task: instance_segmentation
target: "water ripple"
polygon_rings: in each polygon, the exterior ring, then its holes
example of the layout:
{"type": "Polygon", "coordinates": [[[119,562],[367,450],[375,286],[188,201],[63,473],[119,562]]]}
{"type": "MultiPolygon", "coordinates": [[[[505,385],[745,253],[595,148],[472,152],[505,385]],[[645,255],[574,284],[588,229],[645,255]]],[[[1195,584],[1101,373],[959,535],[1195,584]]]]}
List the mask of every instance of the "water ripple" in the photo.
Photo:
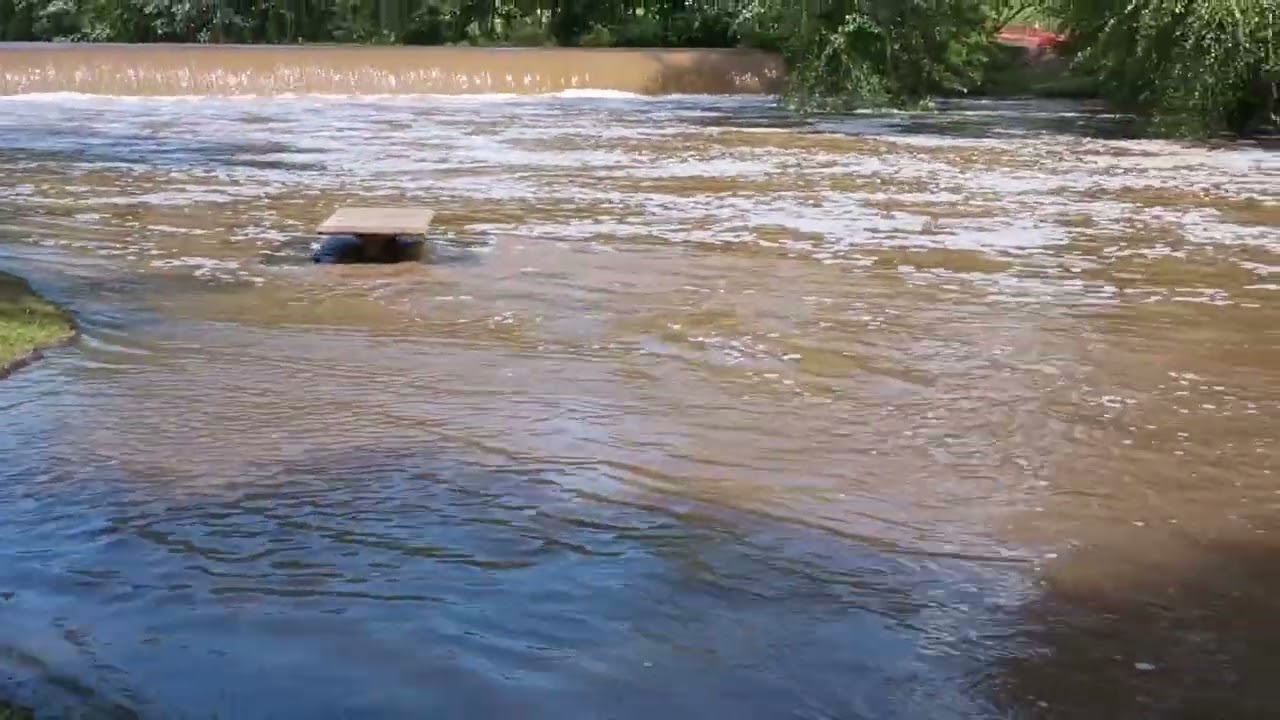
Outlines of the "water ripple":
{"type": "MultiPolygon", "coordinates": [[[[0,383],[0,606],[1,697],[113,707],[138,714],[552,716],[571,706],[593,716],[736,714],[829,717],[969,717],[1043,713],[1042,696],[1073,705],[1035,677],[1087,678],[1151,640],[1127,626],[1075,644],[1070,633],[1147,612],[1089,605],[1159,565],[1172,583],[1196,568],[1177,564],[1225,536],[1250,549],[1274,529],[1278,360],[1276,155],[1244,146],[1212,150],[1103,133],[1109,120],[1055,105],[974,103],[940,112],[791,119],[764,98],[294,98],[271,99],[0,98],[0,170],[17,180],[0,187],[0,267],[17,270],[76,313],[86,338],[0,383]],[[433,261],[388,267],[313,267],[313,226],[339,204],[374,202],[428,204],[438,209],[433,261]]],[[[1210,613],[1163,598],[1164,619],[1228,643],[1230,632],[1196,624],[1210,613]]],[[[1209,641],[1176,660],[1185,668],[1219,667],[1209,641]]],[[[1242,614],[1264,629],[1275,611],[1264,601],[1242,614]]],[[[1171,697],[1130,678],[1111,679],[1138,695],[1171,697]]],[[[1120,701],[1081,691],[1101,716],[1120,701]]]]}

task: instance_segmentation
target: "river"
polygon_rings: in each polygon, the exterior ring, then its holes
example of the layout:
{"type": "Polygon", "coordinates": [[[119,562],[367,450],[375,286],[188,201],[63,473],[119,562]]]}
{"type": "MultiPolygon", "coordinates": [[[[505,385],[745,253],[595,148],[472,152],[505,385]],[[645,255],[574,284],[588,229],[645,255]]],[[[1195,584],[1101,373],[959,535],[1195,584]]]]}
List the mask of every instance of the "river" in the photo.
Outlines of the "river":
{"type": "Polygon", "coordinates": [[[1245,144],[1206,147],[1126,138],[1113,120],[1074,103],[975,100],[932,113],[795,118],[762,94],[674,95],[573,88],[540,94],[121,97],[57,92],[0,97],[0,263],[76,313],[85,337],[0,384],[0,694],[59,717],[70,707],[91,717],[651,717],[874,718],[1275,716],[1280,649],[1280,154],[1245,144]],[[437,210],[432,262],[389,267],[311,266],[312,229],[339,204],[421,204],[437,210]]]}

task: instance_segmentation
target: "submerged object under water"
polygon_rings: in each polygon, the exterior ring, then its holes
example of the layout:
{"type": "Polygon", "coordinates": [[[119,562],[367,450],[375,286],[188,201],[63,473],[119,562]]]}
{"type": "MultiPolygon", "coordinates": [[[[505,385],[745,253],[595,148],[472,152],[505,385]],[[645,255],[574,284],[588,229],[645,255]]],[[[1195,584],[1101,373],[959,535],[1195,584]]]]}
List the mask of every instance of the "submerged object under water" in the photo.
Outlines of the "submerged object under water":
{"type": "Polygon", "coordinates": [[[424,255],[425,241],[421,238],[397,235],[383,236],[359,236],[352,234],[336,234],[327,236],[320,246],[312,255],[312,262],[323,264],[374,263],[395,263],[421,260],[424,255]]]}
{"type": "Polygon", "coordinates": [[[338,210],[318,227],[318,232],[326,237],[320,248],[311,256],[315,263],[392,263],[421,260],[425,246],[425,235],[435,214],[431,210],[410,208],[346,207],[338,210]]]}

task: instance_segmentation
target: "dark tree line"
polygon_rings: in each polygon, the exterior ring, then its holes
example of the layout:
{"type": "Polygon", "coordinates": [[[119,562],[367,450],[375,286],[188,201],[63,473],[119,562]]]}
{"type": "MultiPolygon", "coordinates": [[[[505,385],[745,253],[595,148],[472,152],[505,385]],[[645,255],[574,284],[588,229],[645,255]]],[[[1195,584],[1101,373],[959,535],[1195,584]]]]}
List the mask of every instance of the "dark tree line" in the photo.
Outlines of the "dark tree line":
{"type": "Polygon", "coordinates": [[[1280,0],[269,0],[0,0],[0,39],[91,42],[342,43],[700,47],[758,46],[782,52],[790,64],[790,99],[794,106],[837,109],[856,106],[918,103],[932,97],[967,94],[983,88],[993,68],[1006,56],[995,37],[1011,20],[1034,19],[1053,24],[1072,38],[1066,52],[1106,99],[1153,122],[1151,127],[1200,133],[1246,132],[1275,125],[1280,108],[1280,0]]]}
{"type": "Polygon", "coordinates": [[[1173,130],[1244,132],[1277,124],[1280,107],[1280,0],[1044,0],[1073,32],[1079,68],[1098,77],[1104,95],[1123,107],[1173,130]]]}
{"type": "Polygon", "coordinates": [[[736,13],[733,2],[708,0],[631,0],[619,3],[588,0],[273,0],[0,0],[0,39],[12,41],[171,42],[234,43],[355,43],[577,45],[731,46],[741,42],[735,28],[736,13]]]}

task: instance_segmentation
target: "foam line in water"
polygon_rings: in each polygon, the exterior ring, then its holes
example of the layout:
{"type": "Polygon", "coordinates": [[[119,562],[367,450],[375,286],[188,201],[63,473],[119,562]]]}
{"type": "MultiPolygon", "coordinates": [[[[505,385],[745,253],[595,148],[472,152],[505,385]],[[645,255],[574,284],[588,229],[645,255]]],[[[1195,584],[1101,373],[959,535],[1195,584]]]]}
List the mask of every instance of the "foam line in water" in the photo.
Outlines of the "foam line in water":
{"type": "Polygon", "coordinates": [[[463,95],[423,93],[415,94],[371,94],[285,93],[269,95],[119,95],[63,91],[26,93],[15,95],[0,95],[0,103],[49,103],[56,104],[105,102],[165,103],[248,102],[275,100],[308,100],[322,102],[350,103],[354,101],[371,102],[384,101],[415,104],[425,103],[476,104],[505,103],[526,103],[552,100],[621,101],[632,103],[701,103],[735,101],[756,101],[761,97],[757,94],[681,94],[651,95],[622,91],[600,90],[566,90],[553,92],[524,94],[506,93],[479,93],[463,95]]]}

